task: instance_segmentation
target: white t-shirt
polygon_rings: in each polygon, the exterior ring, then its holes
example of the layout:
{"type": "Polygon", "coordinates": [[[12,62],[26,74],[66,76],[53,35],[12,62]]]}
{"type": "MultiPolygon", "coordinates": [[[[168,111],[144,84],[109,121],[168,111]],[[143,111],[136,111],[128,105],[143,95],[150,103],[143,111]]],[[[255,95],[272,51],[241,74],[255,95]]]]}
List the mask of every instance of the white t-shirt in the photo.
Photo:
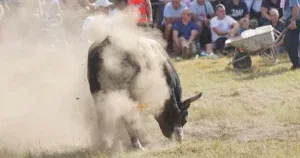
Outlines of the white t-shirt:
{"type": "Polygon", "coordinates": [[[228,35],[222,36],[220,36],[213,31],[213,28],[217,27],[222,31],[226,31],[230,30],[232,25],[237,22],[232,18],[231,17],[226,15],[225,18],[224,18],[221,20],[218,19],[216,15],[215,17],[211,19],[210,23],[212,36],[212,42],[215,42],[218,38],[223,37],[228,37],[228,35]]]}
{"type": "Polygon", "coordinates": [[[92,16],[90,16],[86,18],[83,23],[82,30],[89,30],[90,28],[90,24],[94,21],[94,17],[92,16]]]}

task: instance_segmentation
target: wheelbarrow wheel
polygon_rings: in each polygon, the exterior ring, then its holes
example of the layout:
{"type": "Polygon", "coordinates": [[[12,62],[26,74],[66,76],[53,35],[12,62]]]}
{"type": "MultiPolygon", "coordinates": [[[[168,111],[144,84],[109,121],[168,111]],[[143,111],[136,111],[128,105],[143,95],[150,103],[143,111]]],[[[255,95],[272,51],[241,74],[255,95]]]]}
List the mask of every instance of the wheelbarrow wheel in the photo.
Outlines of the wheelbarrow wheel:
{"type": "Polygon", "coordinates": [[[248,69],[252,66],[252,62],[251,57],[246,53],[242,53],[238,52],[234,55],[233,60],[233,67],[236,69],[248,69]]]}

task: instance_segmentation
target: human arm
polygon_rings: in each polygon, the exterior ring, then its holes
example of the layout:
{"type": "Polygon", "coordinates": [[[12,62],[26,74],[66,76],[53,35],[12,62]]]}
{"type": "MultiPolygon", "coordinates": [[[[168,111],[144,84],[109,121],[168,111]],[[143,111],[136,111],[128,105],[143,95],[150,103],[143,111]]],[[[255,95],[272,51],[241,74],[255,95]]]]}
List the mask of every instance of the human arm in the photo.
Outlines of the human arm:
{"type": "Polygon", "coordinates": [[[0,21],[4,16],[5,12],[4,11],[3,5],[0,3],[0,21]]]}
{"type": "Polygon", "coordinates": [[[192,43],[195,39],[197,37],[198,31],[196,30],[192,30],[191,33],[191,35],[188,41],[188,43],[192,43]]]}
{"type": "Polygon", "coordinates": [[[8,5],[6,0],[1,1],[3,2],[3,9],[4,7],[8,10],[10,10],[10,7],[8,5]]]}
{"type": "Polygon", "coordinates": [[[173,39],[177,46],[178,44],[179,46],[179,41],[178,34],[179,34],[177,30],[173,30],[173,39]]]}
{"type": "Polygon", "coordinates": [[[173,39],[176,44],[179,45],[179,36],[178,38],[179,34],[179,24],[177,23],[176,22],[173,26],[173,39]]]}
{"type": "Polygon", "coordinates": [[[220,36],[224,36],[228,34],[229,33],[228,29],[227,31],[223,31],[217,27],[212,27],[212,29],[216,34],[220,36]]]}
{"type": "Polygon", "coordinates": [[[44,14],[42,7],[41,0],[36,0],[38,4],[39,8],[39,13],[40,15],[39,16],[45,15],[44,14]]]}
{"type": "Polygon", "coordinates": [[[219,25],[212,20],[211,24],[211,28],[212,28],[214,32],[220,36],[228,35],[231,36],[236,35],[238,31],[239,27],[239,23],[234,20],[234,19],[229,16],[226,17],[226,22],[228,22],[231,27],[231,29],[225,30],[224,31],[220,29],[217,26],[219,25]]]}
{"type": "Polygon", "coordinates": [[[212,18],[210,25],[210,27],[212,30],[213,31],[218,35],[221,36],[227,35],[227,31],[224,31],[219,28],[219,23],[216,19],[216,17],[214,18],[212,18]]]}
{"type": "Polygon", "coordinates": [[[240,23],[237,22],[233,23],[232,28],[232,29],[229,30],[228,33],[230,37],[232,37],[236,35],[237,35],[237,34],[239,30],[239,24],[240,23]]]}
{"type": "Polygon", "coordinates": [[[192,43],[196,38],[198,34],[198,29],[199,31],[198,25],[196,23],[192,22],[192,26],[191,35],[188,40],[188,43],[192,43]]]}
{"type": "Polygon", "coordinates": [[[152,8],[151,1],[150,0],[146,0],[145,3],[147,10],[147,15],[148,13],[147,17],[148,15],[148,20],[149,24],[152,24],[153,20],[152,13],[152,8]]]}
{"type": "Polygon", "coordinates": [[[261,8],[261,13],[262,17],[268,20],[270,20],[271,19],[268,13],[268,8],[265,8],[263,5],[261,8]]]}
{"type": "Polygon", "coordinates": [[[95,7],[93,2],[92,4],[89,0],[85,0],[85,5],[87,5],[90,9],[94,9],[95,7]]]}
{"type": "Polygon", "coordinates": [[[292,7],[292,13],[290,21],[291,21],[289,25],[290,30],[291,29],[295,29],[297,27],[296,24],[296,19],[299,13],[300,5],[298,1],[299,0],[290,0],[290,7],[292,7]]]}
{"type": "Polygon", "coordinates": [[[85,5],[92,11],[96,10],[96,3],[91,3],[90,0],[85,0],[85,5]]]}

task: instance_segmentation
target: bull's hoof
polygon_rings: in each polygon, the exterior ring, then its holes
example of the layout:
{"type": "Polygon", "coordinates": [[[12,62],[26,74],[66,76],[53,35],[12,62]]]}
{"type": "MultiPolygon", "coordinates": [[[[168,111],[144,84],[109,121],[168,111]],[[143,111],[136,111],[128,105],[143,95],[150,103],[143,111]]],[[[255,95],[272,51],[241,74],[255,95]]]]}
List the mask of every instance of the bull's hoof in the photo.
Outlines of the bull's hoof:
{"type": "Polygon", "coordinates": [[[139,140],[138,140],[134,142],[133,143],[134,148],[136,148],[136,149],[144,151],[145,150],[141,144],[139,140]]]}

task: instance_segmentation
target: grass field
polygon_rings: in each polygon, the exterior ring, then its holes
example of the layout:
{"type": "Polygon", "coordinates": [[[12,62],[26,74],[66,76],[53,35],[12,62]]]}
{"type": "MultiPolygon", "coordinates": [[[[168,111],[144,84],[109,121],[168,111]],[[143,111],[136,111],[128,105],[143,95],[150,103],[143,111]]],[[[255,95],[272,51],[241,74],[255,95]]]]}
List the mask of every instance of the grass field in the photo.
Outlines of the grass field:
{"type": "MultiPolygon", "coordinates": [[[[267,65],[262,62],[261,58],[257,57],[252,57],[254,63],[250,71],[237,71],[233,69],[231,65],[227,65],[231,58],[224,57],[217,60],[202,58],[174,62],[179,74],[182,82],[184,98],[202,90],[203,94],[202,98],[193,104],[189,111],[189,119],[184,129],[185,135],[185,139],[183,143],[174,145],[170,147],[164,147],[160,149],[150,150],[143,152],[135,152],[123,153],[113,156],[118,157],[205,157],[300,157],[300,70],[294,71],[289,70],[291,63],[286,55],[281,55],[275,65],[267,65]]],[[[106,155],[98,152],[78,152],[74,153],[56,154],[53,155],[45,153],[42,157],[106,157],[106,155]]],[[[12,157],[15,155],[3,151],[0,155],[0,157],[12,157]]],[[[23,157],[34,157],[34,154],[27,153],[23,157]]],[[[163,137],[157,130],[158,136],[163,137]]]]}

